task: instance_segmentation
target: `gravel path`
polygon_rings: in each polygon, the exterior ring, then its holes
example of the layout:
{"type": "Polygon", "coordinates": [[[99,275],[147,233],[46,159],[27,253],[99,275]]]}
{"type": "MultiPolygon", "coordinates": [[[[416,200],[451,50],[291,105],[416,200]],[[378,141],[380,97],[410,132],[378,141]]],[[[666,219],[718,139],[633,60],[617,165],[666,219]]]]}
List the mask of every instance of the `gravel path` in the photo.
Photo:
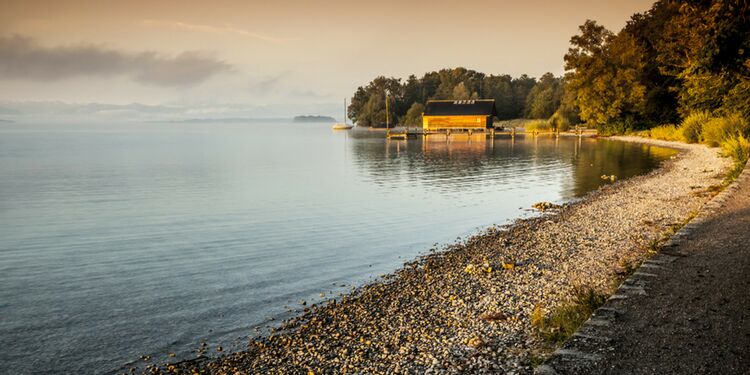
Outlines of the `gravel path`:
{"type": "Polygon", "coordinates": [[[584,372],[577,369],[576,373],[607,374],[750,374],[750,170],[746,170],[743,177],[738,180],[737,187],[718,210],[706,216],[697,227],[688,232],[677,247],[670,248],[668,252],[681,254],[673,262],[661,269],[652,268],[648,271],[654,275],[645,290],[647,295],[635,295],[621,302],[617,307],[619,313],[610,328],[607,355],[584,372]]]}
{"type": "Polygon", "coordinates": [[[717,150],[695,145],[682,145],[624,137],[619,137],[625,141],[651,142],[680,148],[682,152],[658,170],[647,175],[617,182],[593,192],[580,202],[536,218],[519,221],[510,226],[495,228],[406,264],[403,268],[375,283],[363,287],[337,301],[309,307],[304,315],[285,323],[281,330],[268,337],[251,341],[247,351],[152,368],[152,372],[199,373],[509,373],[532,373],[531,360],[536,351],[545,347],[530,325],[530,315],[537,305],[547,312],[566,300],[575,285],[589,285],[609,289],[621,266],[644,259],[648,254],[648,245],[698,210],[712,195],[730,161],[717,157],[717,150]]]}

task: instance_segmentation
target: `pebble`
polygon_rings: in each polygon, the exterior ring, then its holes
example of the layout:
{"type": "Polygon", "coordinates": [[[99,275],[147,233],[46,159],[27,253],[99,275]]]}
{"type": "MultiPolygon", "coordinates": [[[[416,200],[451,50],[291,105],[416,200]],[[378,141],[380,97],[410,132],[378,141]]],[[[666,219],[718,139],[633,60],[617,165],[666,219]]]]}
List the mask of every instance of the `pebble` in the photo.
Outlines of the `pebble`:
{"type": "Polygon", "coordinates": [[[364,373],[499,373],[532,374],[531,362],[546,345],[530,324],[531,314],[538,305],[548,312],[566,301],[575,286],[584,284],[603,290],[610,287],[620,262],[638,262],[648,257],[648,244],[669,230],[668,224],[682,221],[709,200],[708,196],[692,194],[691,186],[710,186],[720,183],[721,175],[702,173],[708,166],[725,172],[731,162],[718,156],[716,150],[697,145],[679,145],[683,156],[668,161],[659,169],[646,175],[623,180],[609,178],[612,184],[589,194],[582,200],[562,206],[543,206],[552,213],[518,220],[511,225],[492,228],[408,262],[400,269],[382,279],[352,290],[338,301],[313,308],[283,323],[275,335],[252,339],[246,350],[200,361],[186,361],[149,368],[147,373],[364,373]]]}

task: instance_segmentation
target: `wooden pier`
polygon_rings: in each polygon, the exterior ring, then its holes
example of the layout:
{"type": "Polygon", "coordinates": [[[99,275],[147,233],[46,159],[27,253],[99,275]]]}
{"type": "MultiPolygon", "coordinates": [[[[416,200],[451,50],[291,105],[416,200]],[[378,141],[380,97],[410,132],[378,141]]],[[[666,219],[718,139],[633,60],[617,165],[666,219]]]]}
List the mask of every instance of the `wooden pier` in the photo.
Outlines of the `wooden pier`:
{"type": "Polygon", "coordinates": [[[552,130],[550,131],[519,131],[515,129],[496,129],[492,128],[487,130],[472,128],[466,129],[456,128],[436,130],[425,130],[422,128],[396,128],[390,129],[386,132],[386,138],[391,139],[404,140],[410,138],[415,138],[434,135],[442,135],[449,138],[453,135],[466,135],[470,136],[485,135],[486,137],[505,136],[510,136],[513,138],[518,135],[525,136],[546,136],[544,135],[559,137],[560,135],[567,136],[576,136],[580,137],[597,135],[597,131],[593,129],[574,129],[570,131],[562,132],[552,130]]]}

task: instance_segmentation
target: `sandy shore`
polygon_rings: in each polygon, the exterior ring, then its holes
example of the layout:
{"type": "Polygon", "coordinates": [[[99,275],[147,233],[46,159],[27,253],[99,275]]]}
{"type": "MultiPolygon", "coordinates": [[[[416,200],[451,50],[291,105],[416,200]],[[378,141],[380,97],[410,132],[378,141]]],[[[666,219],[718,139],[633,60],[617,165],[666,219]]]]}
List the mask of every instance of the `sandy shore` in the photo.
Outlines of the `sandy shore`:
{"type": "Polygon", "coordinates": [[[247,351],[148,369],[154,372],[173,373],[316,373],[531,373],[531,358],[548,345],[539,338],[530,324],[530,315],[537,305],[547,312],[566,300],[575,285],[589,285],[608,290],[623,264],[630,264],[648,257],[648,244],[660,238],[675,225],[681,223],[710,199],[731,162],[717,155],[717,149],[629,137],[615,137],[619,140],[651,143],[680,149],[680,154],[650,174],[614,183],[593,192],[579,202],[536,218],[520,220],[510,226],[495,228],[411,262],[379,282],[365,286],[339,300],[312,307],[303,315],[287,322],[272,336],[250,343],[247,351]]]}

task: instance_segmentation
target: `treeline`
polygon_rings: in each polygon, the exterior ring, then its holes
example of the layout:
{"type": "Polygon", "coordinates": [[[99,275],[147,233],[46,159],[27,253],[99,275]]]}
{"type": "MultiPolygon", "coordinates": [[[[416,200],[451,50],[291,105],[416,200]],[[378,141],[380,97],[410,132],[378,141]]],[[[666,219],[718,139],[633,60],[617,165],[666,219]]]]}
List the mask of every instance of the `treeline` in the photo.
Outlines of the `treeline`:
{"type": "Polygon", "coordinates": [[[565,97],[560,108],[576,112],[581,119],[604,133],[625,133],[638,131],[641,136],[694,143],[699,142],[722,148],[724,155],[732,157],[736,162],[729,178],[735,177],[742,171],[750,155],[750,4],[747,0],[669,1],[656,1],[649,11],[632,16],[626,26],[616,34],[589,20],[580,27],[580,34],[571,38],[571,47],[565,57],[565,97]]]}
{"type": "Polygon", "coordinates": [[[386,91],[388,95],[388,108],[390,123],[411,126],[421,125],[421,117],[426,101],[430,99],[495,99],[498,112],[498,119],[531,118],[549,118],[560,105],[563,95],[563,85],[562,78],[555,77],[550,73],[543,75],[539,80],[523,75],[517,78],[506,75],[487,75],[483,73],[459,67],[454,69],[445,69],[435,72],[429,72],[419,78],[412,74],[405,82],[397,78],[377,77],[364,87],[359,87],[352,98],[348,111],[348,117],[361,126],[386,126],[386,91]]]}
{"type": "Polygon", "coordinates": [[[348,109],[348,116],[361,126],[382,126],[386,120],[384,92],[388,92],[391,123],[418,124],[423,105],[429,99],[453,99],[492,98],[496,100],[499,119],[525,118],[545,118],[551,126],[565,126],[582,122],[605,133],[619,133],[647,129],[664,124],[679,124],[693,113],[707,114],[711,117],[737,117],[750,120],[750,6],[748,0],[686,1],[663,0],[655,3],[648,12],[633,15],[621,32],[613,33],[590,19],[580,26],[580,34],[571,37],[571,46],[564,58],[566,72],[564,77],[558,78],[548,73],[536,80],[525,75],[518,78],[502,75],[488,75],[464,68],[448,69],[427,73],[420,78],[412,75],[404,82],[395,78],[378,77],[366,86],[358,88],[348,109]]]}
{"type": "Polygon", "coordinates": [[[739,0],[717,1],[657,1],[648,12],[634,15],[620,32],[616,34],[590,20],[580,27],[580,34],[571,38],[571,47],[564,58],[566,71],[565,84],[570,100],[562,104],[575,108],[583,121],[606,131],[617,132],[648,128],[667,123],[677,124],[692,113],[705,112],[715,116],[740,115],[746,119],[750,117],[750,8],[748,1],[739,0]]]}

